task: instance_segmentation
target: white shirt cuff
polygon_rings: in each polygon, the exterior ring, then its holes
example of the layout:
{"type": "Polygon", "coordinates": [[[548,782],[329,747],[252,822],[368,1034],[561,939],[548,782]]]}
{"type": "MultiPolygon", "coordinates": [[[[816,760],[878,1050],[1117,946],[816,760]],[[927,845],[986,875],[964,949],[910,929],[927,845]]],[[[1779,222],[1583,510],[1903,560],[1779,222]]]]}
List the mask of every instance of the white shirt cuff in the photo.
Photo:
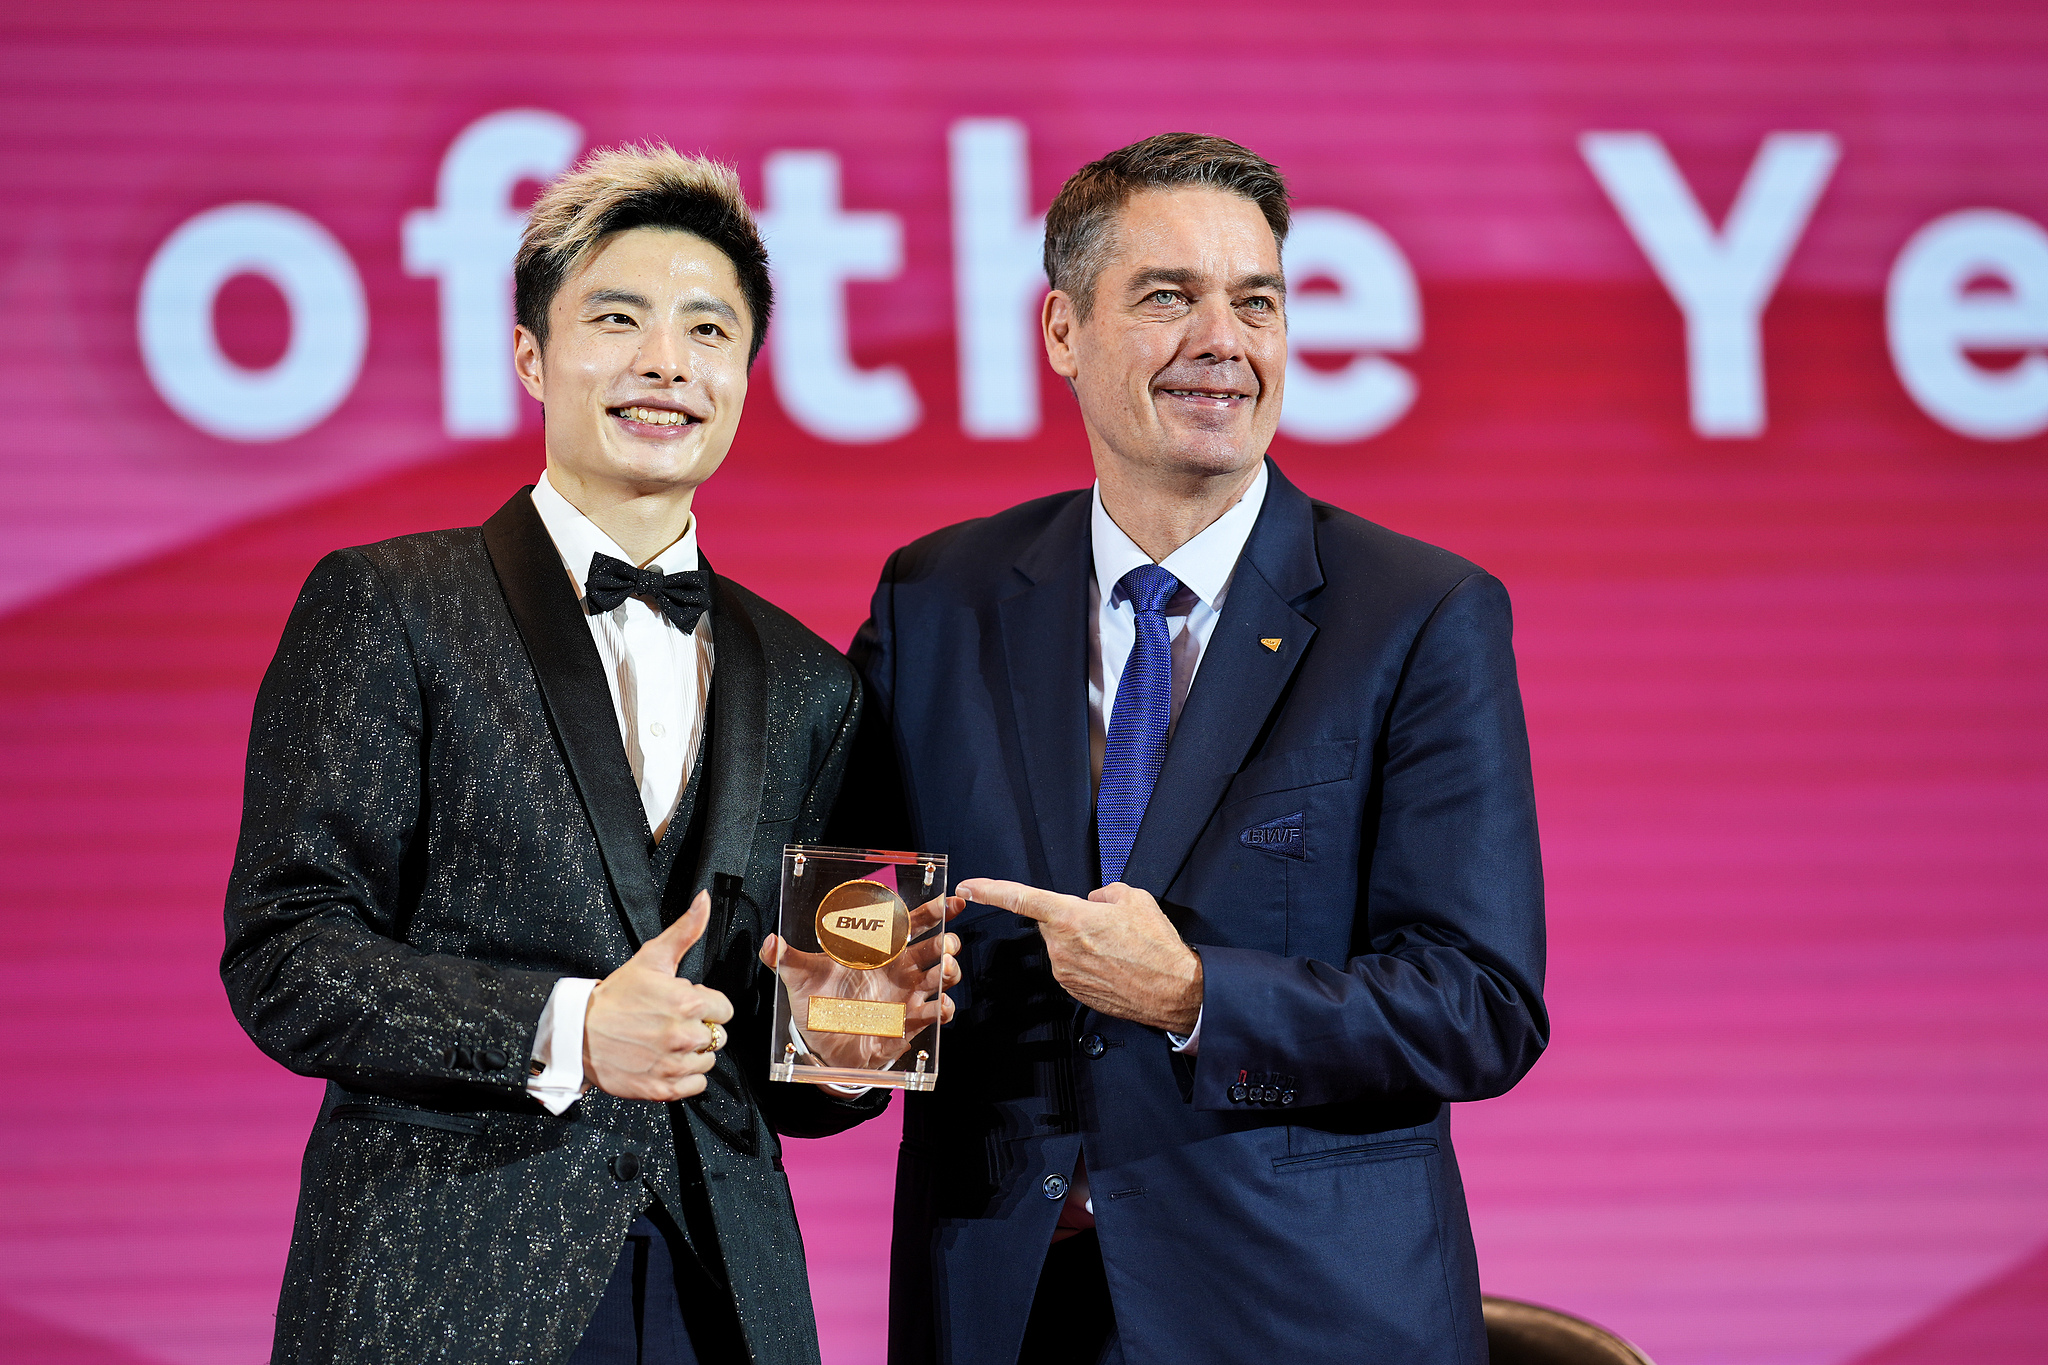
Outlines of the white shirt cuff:
{"type": "Polygon", "coordinates": [[[1198,1007],[1197,1021],[1189,1034],[1184,1036],[1166,1030],[1166,1035],[1175,1052],[1198,1056],[1202,1014],[1202,1007],[1198,1007]]]}
{"type": "Polygon", "coordinates": [[[577,1102],[588,1089],[581,1063],[585,1019],[591,993],[598,983],[595,979],[563,978],[555,983],[540,1019],[531,1057],[539,1069],[528,1076],[527,1091],[554,1115],[560,1115],[577,1102]]]}
{"type": "MultiPolygon", "coordinates": [[[[822,1087],[848,1097],[858,1097],[864,1095],[874,1087],[865,1085],[826,1082],[822,1087]]],[[[793,1020],[790,1024],[790,1032],[805,1056],[815,1056],[810,1049],[807,1040],[793,1020]]]]}

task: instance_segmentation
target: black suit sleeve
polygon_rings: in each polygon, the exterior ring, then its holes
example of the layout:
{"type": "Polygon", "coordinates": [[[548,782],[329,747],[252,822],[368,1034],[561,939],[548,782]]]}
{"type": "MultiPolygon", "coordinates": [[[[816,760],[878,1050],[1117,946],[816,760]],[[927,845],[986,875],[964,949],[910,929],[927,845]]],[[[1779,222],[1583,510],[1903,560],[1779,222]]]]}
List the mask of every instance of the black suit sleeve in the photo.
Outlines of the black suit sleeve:
{"type": "Polygon", "coordinates": [[[1230,1109],[1226,1090],[1242,1070],[1292,1076],[1296,1105],[1306,1106],[1407,1093],[1461,1102],[1499,1095],[1525,1074],[1547,1043],[1548,1022],[1541,997],[1543,965],[1542,884],[1528,746],[1511,645],[1511,615],[1506,590],[1488,574],[1472,574],[1449,591],[1419,634],[1390,709],[1377,758],[1379,797],[1368,809],[1353,954],[1343,965],[1236,948],[1203,948],[1204,997],[1195,1102],[1201,1108],[1230,1109]]]}
{"type": "Polygon", "coordinates": [[[530,1047],[556,974],[497,967],[463,957],[423,952],[401,941],[422,853],[413,842],[421,816],[427,720],[405,628],[369,561],[358,551],[340,551],[325,558],[308,578],[257,696],[247,765],[243,825],[227,896],[222,976],[235,1016],[264,1052],[294,1071],[356,1087],[429,1100],[468,1090],[473,1103],[492,1091],[502,1100],[523,1096],[530,1047]]]}
{"type": "MultiPolygon", "coordinates": [[[[736,1018],[734,1046],[744,1049],[742,1055],[761,1058],[757,1072],[751,1076],[764,1116],[773,1130],[785,1136],[813,1138],[831,1136],[875,1116],[886,1108],[890,1091],[872,1088],[857,1096],[806,1083],[777,1083],[767,1079],[766,1069],[773,1023],[774,983],[773,970],[757,962],[752,1011],[743,1023],[736,1018]]],[[[847,701],[827,751],[813,776],[791,838],[798,843],[829,842],[823,837],[842,789],[851,752],[866,708],[858,673],[851,675],[847,701]]]]}

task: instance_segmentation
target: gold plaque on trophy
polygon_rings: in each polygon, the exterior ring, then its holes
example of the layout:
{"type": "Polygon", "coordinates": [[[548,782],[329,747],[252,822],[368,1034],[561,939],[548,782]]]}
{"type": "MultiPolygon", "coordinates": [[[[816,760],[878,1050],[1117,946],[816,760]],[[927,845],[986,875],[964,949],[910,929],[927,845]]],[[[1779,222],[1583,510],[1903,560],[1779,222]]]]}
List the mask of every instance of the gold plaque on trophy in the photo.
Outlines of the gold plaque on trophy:
{"type": "Polygon", "coordinates": [[[887,965],[902,952],[907,943],[910,915],[905,902],[888,887],[875,880],[855,879],[837,885],[820,900],[814,919],[819,948],[836,963],[855,970],[870,970],[887,965]]]}
{"type": "Polygon", "coordinates": [[[808,1002],[806,1027],[813,1032],[901,1039],[904,1035],[906,1020],[906,1005],[900,1001],[879,1001],[838,998],[813,995],[808,1002]]]}

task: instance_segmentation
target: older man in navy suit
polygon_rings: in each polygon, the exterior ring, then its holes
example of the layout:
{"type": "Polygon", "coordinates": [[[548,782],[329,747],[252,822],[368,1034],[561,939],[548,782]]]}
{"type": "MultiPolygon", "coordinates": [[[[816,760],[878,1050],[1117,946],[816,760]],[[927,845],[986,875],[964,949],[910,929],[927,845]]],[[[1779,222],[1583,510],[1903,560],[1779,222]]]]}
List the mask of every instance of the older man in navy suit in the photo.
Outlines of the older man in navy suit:
{"type": "Polygon", "coordinates": [[[958,921],[964,971],[938,1092],[907,1097],[893,1252],[891,1359],[900,1363],[1358,1361],[1476,1365],[1485,1360],[1476,1265],[1445,1105],[1506,1092],[1545,1047],[1541,878],[1530,772],[1505,589],[1476,565],[1304,496],[1264,457],[1278,422],[1286,358],[1286,189],[1275,167],[1227,140],[1169,133],[1118,151],[1075,174],[1048,213],[1044,331],[1049,360],[1079,398],[1098,482],[929,535],[890,558],[853,653],[888,723],[912,845],[949,852],[971,905],[958,921]]]}

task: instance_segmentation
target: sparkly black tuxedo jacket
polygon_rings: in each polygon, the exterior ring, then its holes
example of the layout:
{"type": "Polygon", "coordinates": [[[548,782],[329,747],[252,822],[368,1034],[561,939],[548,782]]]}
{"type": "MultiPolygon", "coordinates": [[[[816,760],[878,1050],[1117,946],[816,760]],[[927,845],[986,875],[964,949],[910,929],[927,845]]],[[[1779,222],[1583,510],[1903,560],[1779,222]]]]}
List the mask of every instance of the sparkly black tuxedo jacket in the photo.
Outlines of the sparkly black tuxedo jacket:
{"type": "MultiPolygon", "coordinates": [[[[908,1097],[897,1186],[890,1359],[965,1365],[1014,1360],[1067,1183],[1084,1151],[1109,1287],[1128,1365],[1229,1365],[1254,1359],[1479,1365],[1486,1359],[1474,1254],[1445,1103],[1497,1095],[1516,1083],[1544,1048],[1542,889],[1529,762],[1503,586],[1472,563],[1306,497],[1271,467],[1268,491],[1175,728],[1124,877],[1155,894],[1204,963],[1205,996],[1198,1055],[1175,1054],[1162,1032],[1083,1009],[1057,985],[1034,923],[976,905],[958,919],[963,974],[936,1092],[908,1097]]],[[[1097,886],[1086,704],[1090,497],[1081,490],[928,535],[891,558],[853,653],[893,742],[873,747],[902,770],[911,846],[948,853],[955,878],[998,877],[1081,895],[1097,886]]]]}
{"type": "Polygon", "coordinates": [[[843,658],[791,617],[729,580],[716,581],[710,719],[685,854],[663,886],[595,645],[550,538],[524,490],[481,527],[416,535],[328,555],[306,583],[256,700],[241,837],[227,899],[223,978],[237,1017],[265,1053],[329,1084],[304,1157],[302,1190],[277,1320],[276,1362],[561,1362],[573,1351],[613,1269],[628,1225],[656,1197],[676,1216],[714,1281],[728,1283],[755,1362],[816,1362],[817,1345],[801,1244],[776,1135],[829,1135],[880,1111],[886,1091],[856,1100],[766,1080],[770,979],[755,957],[777,898],[781,845],[821,835],[861,705],[861,685],[843,658]],[[592,1094],[557,1118],[525,1093],[530,1045],[555,980],[606,975],[715,884],[714,919],[681,972],[732,997],[731,1037],[702,1097],[671,1105],[592,1094]]]}

